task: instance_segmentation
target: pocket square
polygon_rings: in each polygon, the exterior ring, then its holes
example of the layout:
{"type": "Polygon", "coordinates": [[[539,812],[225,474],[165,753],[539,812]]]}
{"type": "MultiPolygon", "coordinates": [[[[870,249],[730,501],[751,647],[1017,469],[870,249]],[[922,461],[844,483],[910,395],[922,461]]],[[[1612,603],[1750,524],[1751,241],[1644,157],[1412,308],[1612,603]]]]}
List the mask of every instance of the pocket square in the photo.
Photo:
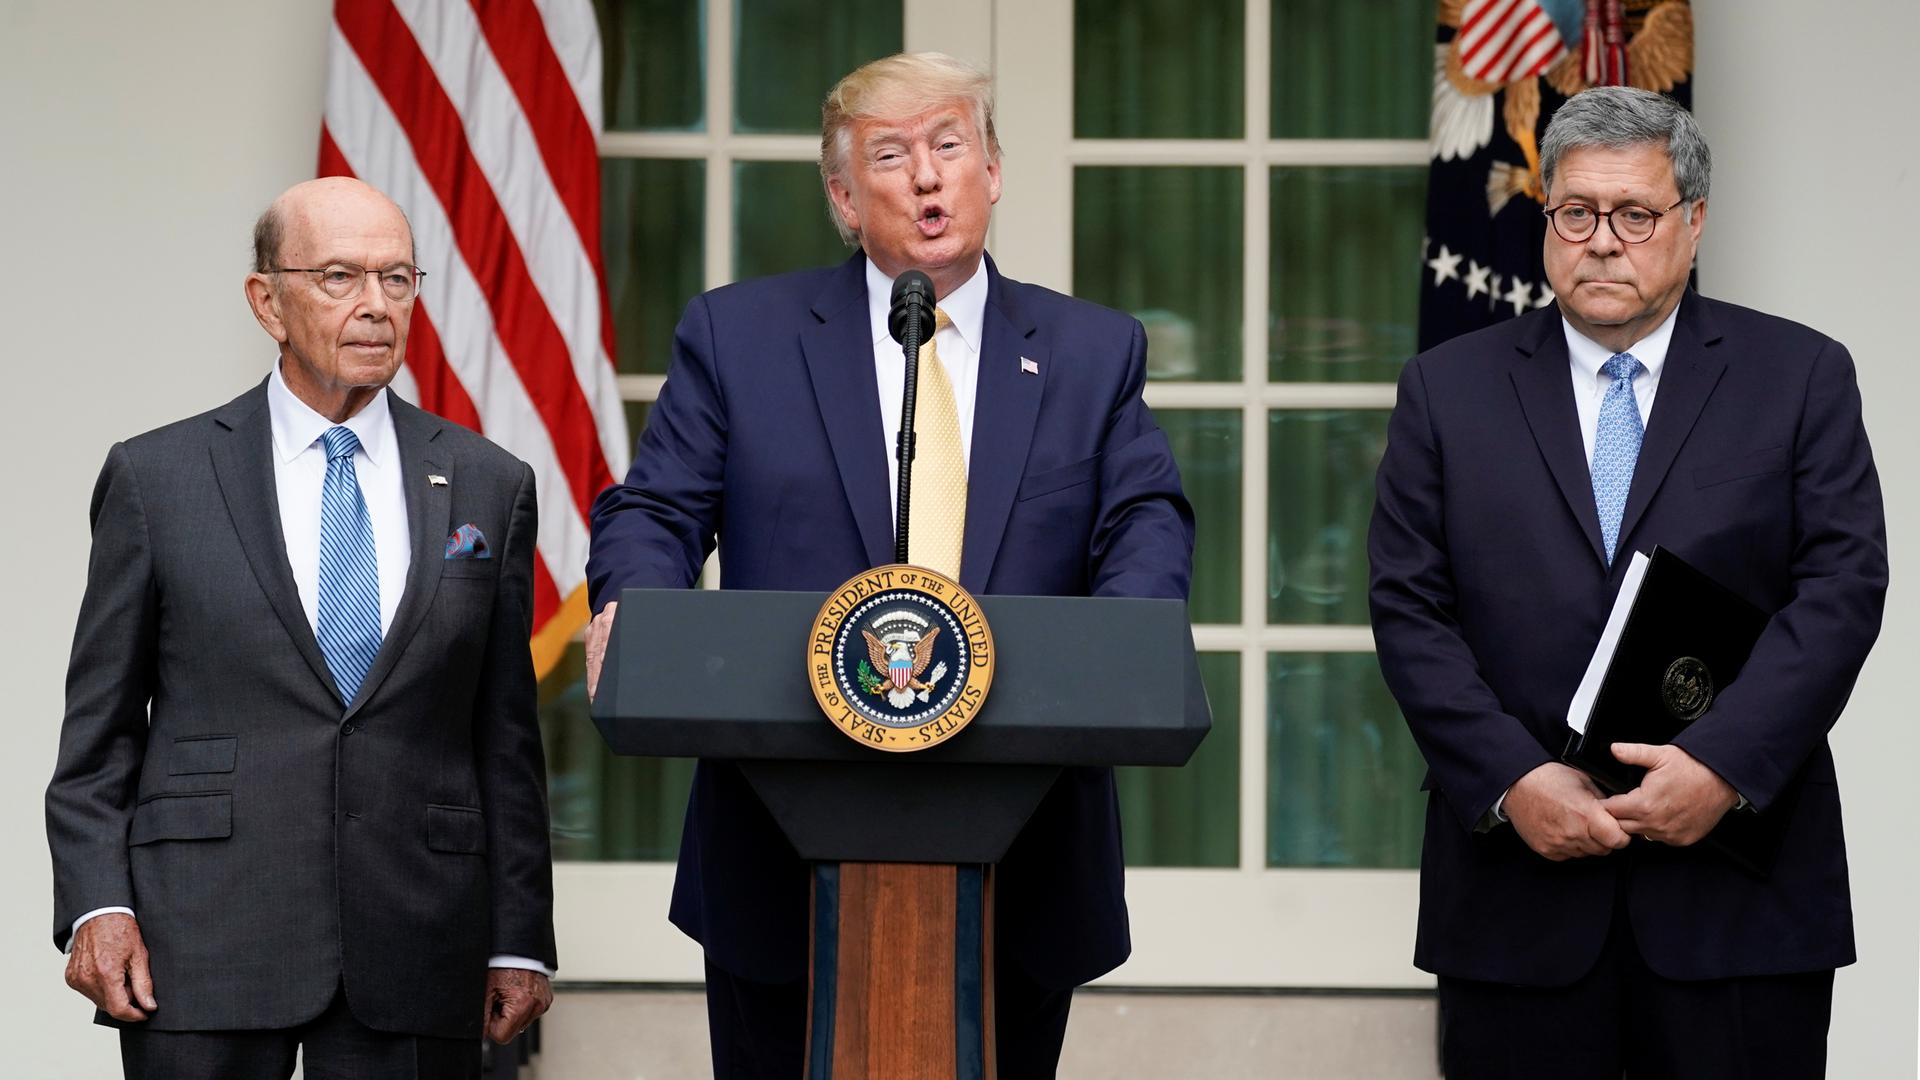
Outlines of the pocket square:
{"type": "Polygon", "coordinates": [[[458,527],[447,539],[444,557],[449,560],[460,559],[491,559],[491,551],[484,533],[475,524],[467,523],[458,527]]]}

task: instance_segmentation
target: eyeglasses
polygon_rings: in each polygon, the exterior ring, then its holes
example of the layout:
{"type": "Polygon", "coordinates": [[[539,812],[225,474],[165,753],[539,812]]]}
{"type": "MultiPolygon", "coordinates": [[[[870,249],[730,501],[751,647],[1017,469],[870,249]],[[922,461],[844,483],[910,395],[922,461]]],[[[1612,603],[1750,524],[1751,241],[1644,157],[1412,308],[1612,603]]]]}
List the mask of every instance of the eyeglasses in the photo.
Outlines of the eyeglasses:
{"type": "Polygon", "coordinates": [[[366,275],[378,277],[382,291],[389,300],[397,302],[410,301],[417,296],[421,279],[427,272],[415,266],[399,264],[376,270],[368,269],[352,263],[334,263],[322,268],[270,268],[267,273],[304,273],[317,275],[321,289],[330,297],[341,300],[354,298],[362,292],[366,275]]]}
{"type": "Polygon", "coordinates": [[[1664,210],[1658,211],[1634,205],[1621,206],[1607,212],[1580,203],[1567,203],[1543,210],[1556,234],[1569,243],[1584,243],[1596,233],[1600,221],[1604,219],[1617,238],[1628,245],[1646,242],[1654,233],[1659,219],[1687,201],[1683,198],[1664,210]]]}

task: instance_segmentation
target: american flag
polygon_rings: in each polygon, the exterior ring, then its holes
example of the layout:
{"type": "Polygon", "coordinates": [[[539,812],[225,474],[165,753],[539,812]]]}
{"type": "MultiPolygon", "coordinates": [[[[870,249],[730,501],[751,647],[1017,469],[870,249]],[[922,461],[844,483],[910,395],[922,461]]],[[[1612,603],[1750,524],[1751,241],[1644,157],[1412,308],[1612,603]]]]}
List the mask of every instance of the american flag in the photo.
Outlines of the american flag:
{"type": "Polygon", "coordinates": [[[1568,51],[1564,36],[1541,0],[1468,0],[1462,11],[1458,40],[1462,71],[1476,81],[1499,85],[1542,74],[1568,51]]]}
{"type": "Polygon", "coordinates": [[[327,90],[318,174],[358,176],[393,197],[409,215],[424,279],[396,392],[422,407],[482,433],[532,466],[538,485],[539,537],[535,566],[534,659],[543,676],[587,619],[585,580],[589,507],[595,494],[626,469],[629,446],[615,370],[601,254],[598,135],[601,125],[601,53],[591,0],[336,0],[329,41],[327,90]]]}

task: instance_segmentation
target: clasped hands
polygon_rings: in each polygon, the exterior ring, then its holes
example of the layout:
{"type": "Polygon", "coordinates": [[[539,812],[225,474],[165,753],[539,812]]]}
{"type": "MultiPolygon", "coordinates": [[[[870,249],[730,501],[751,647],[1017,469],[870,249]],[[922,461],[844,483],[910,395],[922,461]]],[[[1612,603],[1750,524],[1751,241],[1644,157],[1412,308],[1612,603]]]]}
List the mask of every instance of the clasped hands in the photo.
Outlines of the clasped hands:
{"type": "MultiPolygon", "coordinates": [[[[109,1015],[124,1022],[139,1022],[158,1009],[147,949],[134,916],[111,912],[88,920],[75,932],[66,970],[66,982],[109,1015]]],[[[549,979],[544,973],[511,968],[490,968],[487,974],[483,1024],[486,1035],[497,1043],[506,1044],[549,1008],[553,998],[549,979]]]]}
{"type": "Polygon", "coordinates": [[[1678,746],[1617,743],[1611,747],[1616,760],[1648,770],[1637,788],[1609,798],[1586,774],[1562,763],[1550,762],[1531,770],[1509,789],[1502,809],[1523,841],[1535,852],[1552,861],[1605,854],[1626,847],[1634,835],[1678,847],[1699,842],[1740,799],[1724,779],[1678,746]]]}

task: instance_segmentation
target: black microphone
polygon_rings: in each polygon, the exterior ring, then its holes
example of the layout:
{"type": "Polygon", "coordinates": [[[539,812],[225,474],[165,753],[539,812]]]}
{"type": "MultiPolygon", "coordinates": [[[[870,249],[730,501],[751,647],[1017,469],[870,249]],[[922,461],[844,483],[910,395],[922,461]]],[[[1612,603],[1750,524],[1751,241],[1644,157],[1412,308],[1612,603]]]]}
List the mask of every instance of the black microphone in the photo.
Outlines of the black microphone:
{"type": "Polygon", "coordinates": [[[892,288],[888,326],[890,334],[903,346],[905,372],[900,430],[896,448],[898,475],[895,562],[908,563],[908,534],[910,481],[914,444],[913,422],[917,397],[918,352],[933,328],[935,317],[935,301],[932,283],[927,275],[917,270],[907,270],[896,279],[892,288]]]}
{"type": "Polygon", "coordinates": [[[891,336],[904,345],[907,333],[912,332],[916,340],[916,347],[925,341],[927,328],[935,318],[935,302],[932,283],[926,274],[917,270],[907,270],[896,279],[892,288],[888,326],[891,336]]]}

